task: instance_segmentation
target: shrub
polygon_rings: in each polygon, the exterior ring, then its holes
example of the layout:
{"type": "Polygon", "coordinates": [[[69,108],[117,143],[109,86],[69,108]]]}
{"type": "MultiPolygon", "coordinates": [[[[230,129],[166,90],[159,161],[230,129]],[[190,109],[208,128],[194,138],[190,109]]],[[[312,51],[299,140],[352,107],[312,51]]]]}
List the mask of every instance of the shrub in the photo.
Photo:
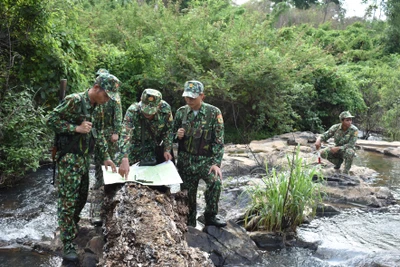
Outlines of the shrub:
{"type": "Polygon", "coordinates": [[[33,99],[33,94],[31,90],[27,89],[19,93],[15,93],[10,91],[4,96],[0,109],[0,185],[9,185],[13,183],[13,178],[18,177],[22,177],[30,170],[36,170],[39,166],[39,162],[46,154],[46,145],[50,145],[44,136],[48,136],[47,128],[45,125],[44,111],[40,108],[34,106],[33,99]]]}
{"type": "Polygon", "coordinates": [[[297,226],[302,223],[306,215],[313,217],[315,214],[317,203],[322,201],[320,188],[321,184],[313,181],[314,177],[323,178],[318,168],[307,166],[299,155],[299,146],[291,158],[287,157],[290,168],[289,170],[284,170],[278,173],[274,167],[262,180],[266,186],[257,186],[249,188],[247,192],[252,198],[250,209],[246,212],[245,219],[245,226],[247,230],[257,230],[276,231],[295,230],[297,226]]]}

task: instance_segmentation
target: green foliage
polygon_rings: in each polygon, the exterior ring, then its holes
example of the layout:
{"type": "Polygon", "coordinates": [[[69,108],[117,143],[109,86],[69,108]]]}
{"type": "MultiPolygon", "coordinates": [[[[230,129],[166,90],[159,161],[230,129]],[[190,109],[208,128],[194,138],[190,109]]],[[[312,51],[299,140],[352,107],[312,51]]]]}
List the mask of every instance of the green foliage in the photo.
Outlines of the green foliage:
{"type": "Polygon", "coordinates": [[[8,92],[4,97],[0,109],[0,184],[8,184],[12,183],[11,177],[23,177],[27,171],[36,170],[39,166],[39,161],[43,159],[46,152],[50,145],[47,141],[46,137],[49,133],[45,125],[44,110],[35,106],[33,99],[33,95],[31,89],[26,89],[19,93],[8,92]]]}
{"type": "Polygon", "coordinates": [[[283,0],[271,0],[271,2],[278,3],[284,3],[286,2],[294,5],[296,8],[301,9],[307,9],[311,7],[313,5],[318,4],[318,0],[289,0],[291,1],[283,0]]]}
{"type": "Polygon", "coordinates": [[[0,96],[12,87],[24,88],[18,85],[24,84],[35,90],[40,90],[36,96],[36,100],[40,103],[46,102],[50,105],[57,103],[57,93],[59,80],[67,77],[69,87],[74,91],[81,91],[87,84],[86,73],[93,60],[88,50],[89,45],[80,34],[76,18],[76,6],[70,1],[43,1],[22,0],[20,1],[6,1],[0,7],[0,35],[2,39],[0,43],[0,61],[5,68],[0,73],[0,78],[4,81],[0,96]]]}
{"type": "Polygon", "coordinates": [[[289,230],[295,230],[304,220],[305,216],[314,217],[317,205],[322,201],[320,188],[322,184],[313,182],[314,177],[322,177],[317,167],[313,167],[307,166],[299,155],[299,146],[292,156],[287,156],[290,169],[278,172],[275,168],[266,176],[262,178],[265,186],[258,185],[248,189],[247,193],[252,199],[250,209],[246,212],[245,221],[245,227],[249,230],[262,230],[279,232],[289,230]]]}
{"type": "Polygon", "coordinates": [[[388,26],[386,33],[385,44],[386,42],[386,48],[389,53],[399,53],[400,51],[399,45],[400,39],[400,2],[397,0],[388,0],[386,6],[386,14],[387,18],[388,26]]]}
{"type": "Polygon", "coordinates": [[[338,1],[326,1],[313,5],[317,1],[279,1],[275,6],[268,2],[251,2],[239,7],[225,0],[190,1],[166,1],[97,0],[62,1],[58,0],[5,0],[0,7],[0,104],[8,94],[16,95],[31,87],[35,92],[35,103],[49,110],[57,104],[58,83],[61,78],[68,79],[68,93],[82,91],[92,85],[95,71],[99,68],[106,68],[123,82],[120,88],[124,110],[139,97],[144,88],[159,89],[174,111],[185,103],[181,97],[184,81],[191,79],[201,80],[205,86],[206,101],[217,106],[222,110],[227,131],[227,142],[263,138],[286,132],[308,130],[320,133],[336,122],[338,114],[345,109],[357,115],[355,122],[367,131],[380,129],[395,139],[400,138],[397,116],[399,109],[394,95],[398,95],[398,54],[387,54],[396,51],[396,2],[390,1],[388,23],[380,21],[358,21],[345,19],[338,1]],[[293,4],[298,6],[305,9],[293,9],[293,4]]]}

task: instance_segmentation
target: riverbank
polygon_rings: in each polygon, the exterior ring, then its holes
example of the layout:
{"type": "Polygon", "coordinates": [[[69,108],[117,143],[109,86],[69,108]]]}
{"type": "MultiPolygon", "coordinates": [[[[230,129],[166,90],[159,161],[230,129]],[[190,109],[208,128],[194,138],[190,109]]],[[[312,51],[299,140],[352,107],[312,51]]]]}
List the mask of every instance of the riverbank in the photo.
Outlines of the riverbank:
{"type": "MultiPolygon", "coordinates": [[[[329,192],[329,197],[320,210],[319,216],[329,216],[340,213],[346,208],[381,211],[396,202],[386,186],[371,186],[371,182],[375,179],[376,172],[368,167],[353,165],[349,176],[333,173],[331,164],[323,160],[319,165],[314,148],[315,136],[309,133],[292,133],[265,140],[251,142],[249,151],[246,145],[227,145],[222,168],[224,173],[223,190],[220,203],[220,212],[229,222],[229,226],[221,230],[212,228],[204,229],[200,220],[196,228],[185,228],[182,222],[185,217],[184,200],[182,196],[177,199],[176,193],[164,194],[147,187],[141,187],[133,184],[122,188],[109,197],[107,208],[104,212],[108,214],[103,227],[95,227],[91,225],[88,218],[84,216],[80,224],[78,243],[80,255],[80,266],[93,266],[98,263],[102,266],[117,266],[125,261],[117,257],[110,251],[131,251],[136,253],[121,253],[135,266],[140,263],[144,266],[158,266],[156,262],[161,262],[169,257],[171,264],[178,260],[165,254],[157,252],[163,250],[163,246],[170,246],[175,243],[179,248],[173,251],[180,251],[179,260],[192,262],[192,266],[201,266],[207,262],[217,266],[221,266],[236,259],[250,266],[258,266],[260,259],[269,257],[260,248],[263,244],[269,248],[290,245],[286,241],[264,233],[251,233],[241,230],[240,223],[249,201],[243,194],[246,187],[259,183],[265,165],[258,165],[256,161],[267,163],[269,167],[278,167],[287,163],[285,155],[293,152],[296,146],[300,145],[301,155],[310,165],[319,167],[325,172],[326,188],[329,192]],[[243,252],[237,247],[229,247],[224,244],[245,244],[239,242],[246,242],[244,247],[252,249],[243,252]],[[231,236],[231,239],[220,240],[220,236],[231,236]],[[150,265],[146,265],[146,257],[150,257],[150,265]],[[207,240],[206,248],[200,240],[207,240]],[[156,220],[146,220],[145,218],[159,218],[156,220]],[[168,223],[157,228],[161,222],[168,223]],[[237,240],[239,233],[244,236],[237,240]],[[209,241],[215,241],[214,245],[210,245],[209,241]]],[[[33,241],[20,242],[22,248],[61,256],[61,245],[57,237],[44,241],[33,241]]],[[[13,240],[0,242],[3,251],[18,251],[18,246],[13,240]]],[[[291,245],[307,247],[313,251],[318,250],[318,243],[310,242],[302,244],[293,241],[291,245]]],[[[199,215],[204,208],[204,200],[201,195],[198,202],[199,215]]]]}

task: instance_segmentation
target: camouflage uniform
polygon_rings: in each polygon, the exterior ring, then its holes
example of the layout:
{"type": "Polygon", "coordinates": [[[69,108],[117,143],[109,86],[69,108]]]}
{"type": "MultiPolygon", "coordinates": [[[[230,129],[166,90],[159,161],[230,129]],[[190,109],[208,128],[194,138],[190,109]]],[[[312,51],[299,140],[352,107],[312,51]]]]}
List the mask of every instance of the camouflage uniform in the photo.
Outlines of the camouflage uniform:
{"type": "MultiPolygon", "coordinates": [[[[342,123],[334,125],[320,137],[321,141],[326,142],[329,138],[334,137],[334,142],[336,147],[340,147],[340,150],[336,153],[332,153],[329,147],[321,151],[321,157],[326,159],[335,164],[335,169],[339,169],[344,160],[345,163],[344,173],[348,173],[351,167],[355,153],[355,145],[358,138],[358,129],[356,126],[352,125],[345,131],[342,130],[342,123]]],[[[341,120],[345,118],[353,118],[348,111],[341,113],[340,118],[341,120]]]]}
{"type": "Polygon", "coordinates": [[[121,162],[123,157],[128,157],[130,166],[131,165],[144,159],[155,159],[155,147],[161,143],[164,144],[164,152],[170,152],[172,147],[172,136],[171,132],[172,128],[173,118],[170,105],[162,99],[162,95],[159,91],[152,89],[145,89],[142,94],[141,102],[132,104],[127,110],[123,121],[121,137],[119,140],[119,151],[117,159],[117,162],[121,162]],[[144,143],[144,147],[142,147],[142,121],[146,125],[144,129],[145,133],[144,143]],[[144,117],[143,112],[150,115],[154,115],[154,118],[150,120],[144,117]],[[153,134],[150,134],[148,128],[150,128],[153,134]]]}
{"type": "MultiPolygon", "coordinates": [[[[59,136],[59,144],[57,144],[58,174],[58,222],[60,229],[60,237],[64,245],[64,251],[72,246],[72,240],[77,236],[77,224],[80,218],[79,216],[81,211],[85,205],[88,195],[89,177],[90,155],[93,151],[94,147],[94,142],[97,138],[98,145],[101,149],[104,159],[110,159],[107,150],[106,142],[102,134],[94,129],[88,134],[81,134],[74,131],[85,119],[94,123],[93,113],[99,106],[91,105],[88,93],[90,89],[84,92],[73,94],[66,96],[63,102],[50,113],[46,124],[59,136]]],[[[114,76],[108,74],[106,75],[100,75],[96,80],[96,84],[106,91],[108,95],[111,99],[115,99],[115,95],[120,81],[114,76]]]]}
{"type": "MultiPolygon", "coordinates": [[[[205,218],[217,215],[218,211],[218,204],[221,192],[222,183],[220,179],[215,179],[215,174],[209,172],[211,166],[216,165],[220,167],[224,151],[224,127],[223,118],[220,110],[216,107],[203,102],[197,114],[187,105],[182,107],[177,110],[174,122],[174,134],[180,128],[185,128],[185,135],[183,139],[178,141],[178,154],[177,169],[183,181],[181,185],[181,190],[188,190],[189,206],[188,225],[192,226],[196,226],[197,207],[196,206],[197,190],[200,179],[204,180],[206,184],[205,196],[206,206],[204,214],[205,218]]],[[[194,94],[187,92],[186,96],[196,98],[198,94],[203,92],[203,87],[197,88],[194,82],[191,89],[194,94]]],[[[190,82],[185,84],[185,88],[191,85],[190,82]]]]}
{"type": "MultiPolygon", "coordinates": [[[[103,105],[101,105],[97,108],[94,116],[95,118],[95,127],[98,131],[102,131],[103,134],[107,142],[108,152],[113,161],[118,150],[118,142],[112,142],[110,137],[114,134],[120,135],[122,127],[122,108],[119,96],[116,101],[109,101],[103,105]]],[[[102,167],[104,160],[102,156],[101,150],[99,146],[96,146],[95,151],[95,175],[96,181],[93,189],[98,189],[104,184],[102,167]]]]}

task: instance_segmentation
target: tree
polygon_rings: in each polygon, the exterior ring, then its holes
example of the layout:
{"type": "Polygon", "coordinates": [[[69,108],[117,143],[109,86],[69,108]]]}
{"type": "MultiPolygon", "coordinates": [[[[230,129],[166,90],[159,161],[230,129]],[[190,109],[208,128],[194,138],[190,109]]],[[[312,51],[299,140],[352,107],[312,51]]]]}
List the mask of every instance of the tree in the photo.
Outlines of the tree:
{"type": "Polygon", "coordinates": [[[396,0],[388,0],[387,2],[387,6],[386,13],[388,25],[386,40],[386,44],[387,50],[390,53],[399,53],[400,51],[399,43],[400,41],[400,1],[396,0]]]}
{"type": "Polygon", "coordinates": [[[319,0],[272,0],[271,2],[277,3],[286,2],[295,6],[296,8],[301,9],[307,9],[311,7],[312,5],[316,5],[319,4],[319,0]]]}

